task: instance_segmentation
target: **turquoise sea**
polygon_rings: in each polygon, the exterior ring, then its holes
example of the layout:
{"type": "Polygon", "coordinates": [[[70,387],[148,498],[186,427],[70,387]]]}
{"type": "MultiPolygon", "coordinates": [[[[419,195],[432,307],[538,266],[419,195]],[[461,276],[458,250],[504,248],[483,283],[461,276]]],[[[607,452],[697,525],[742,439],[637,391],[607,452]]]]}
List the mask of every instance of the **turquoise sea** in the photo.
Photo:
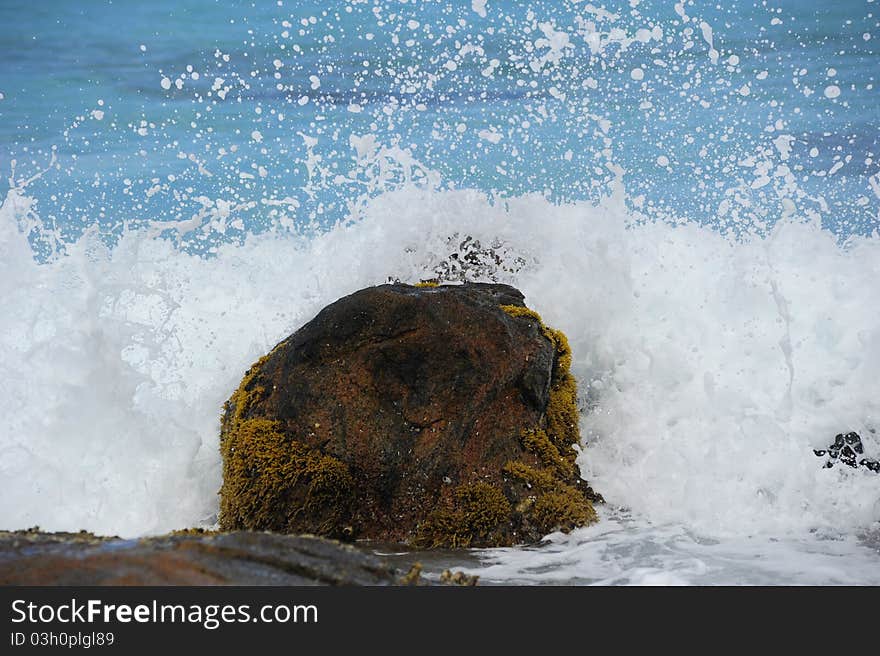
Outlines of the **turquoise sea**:
{"type": "Polygon", "coordinates": [[[473,552],[461,564],[489,581],[513,583],[686,584],[880,584],[880,476],[864,468],[824,467],[812,450],[826,447],[838,432],[858,431],[868,457],[880,459],[880,139],[880,1],[740,0],[724,3],[666,0],[215,2],[193,0],[0,2],[0,243],[0,488],[0,528],[72,529],[133,536],[215,523],[220,473],[217,437],[220,408],[250,363],[336,298],[367,285],[433,277],[469,236],[498,253],[464,274],[469,278],[514,283],[549,323],[566,331],[573,345],[582,406],[582,473],[608,500],[601,523],[533,548],[473,552]]]}

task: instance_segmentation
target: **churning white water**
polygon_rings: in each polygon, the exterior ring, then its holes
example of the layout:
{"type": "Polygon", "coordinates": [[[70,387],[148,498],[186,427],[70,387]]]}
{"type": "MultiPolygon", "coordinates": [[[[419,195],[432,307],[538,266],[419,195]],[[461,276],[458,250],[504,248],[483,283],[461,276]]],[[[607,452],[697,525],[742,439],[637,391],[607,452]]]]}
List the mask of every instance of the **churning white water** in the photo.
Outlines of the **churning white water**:
{"type": "Polygon", "coordinates": [[[210,259],[182,252],[147,228],[127,231],[111,249],[90,232],[49,262],[37,263],[20,226],[40,220],[24,185],[11,189],[0,210],[0,280],[4,309],[0,317],[0,467],[0,527],[73,530],[133,536],[215,522],[220,474],[218,431],[221,407],[250,363],[336,298],[371,284],[429,278],[466,235],[504,257],[495,279],[519,286],[529,305],[570,336],[582,399],[582,474],[608,500],[601,523],[566,536],[555,535],[544,548],[481,551],[486,567],[473,568],[487,580],[619,583],[880,583],[880,557],[869,536],[880,518],[880,475],[839,465],[826,470],[812,449],[827,446],[838,432],[859,431],[868,457],[880,458],[880,314],[880,239],[875,235],[841,241],[815,224],[783,219],[769,234],[730,238],[704,226],[655,222],[627,211],[620,192],[602,202],[555,205],[538,196],[498,200],[473,191],[444,191],[412,184],[364,202],[358,220],[310,238],[273,232],[222,246],[210,259]]]}

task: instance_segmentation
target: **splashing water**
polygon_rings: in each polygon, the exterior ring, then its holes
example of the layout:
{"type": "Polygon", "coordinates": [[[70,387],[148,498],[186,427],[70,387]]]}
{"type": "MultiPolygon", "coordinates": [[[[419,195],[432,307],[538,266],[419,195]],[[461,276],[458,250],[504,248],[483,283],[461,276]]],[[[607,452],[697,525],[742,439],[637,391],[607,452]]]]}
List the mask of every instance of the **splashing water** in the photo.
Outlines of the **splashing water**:
{"type": "MultiPolygon", "coordinates": [[[[0,286],[6,311],[0,319],[0,483],[0,527],[79,530],[132,536],[215,522],[220,474],[217,440],[220,408],[249,364],[339,296],[392,278],[411,281],[435,276],[467,238],[497,254],[465,275],[515,284],[548,322],[569,334],[581,393],[582,473],[608,500],[602,523],[534,548],[480,552],[483,579],[522,582],[635,583],[878,583],[879,476],[863,468],[824,468],[814,453],[840,432],[858,431],[868,456],[880,457],[880,321],[880,201],[875,84],[877,12],[871,1],[834,8],[841,30],[829,34],[810,3],[700,12],[689,3],[620,2],[603,9],[581,3],[350,4],[208,10],[184,2],[177,15],[192,30],[171,26],[158,41],[147,28],[119,37],[112,8],[96,25],[80,62],[45,71],[32,46],[22,42],[0,79],[0,163],[11,170],[0,212],[0,286]],[[78,64],[100,78],[86,91],[60,78],[78,64]],[[103,47],[129,53],[102,69],[103,47]]],[[[21,8],[15,14],[40,37],[65,37],[21,8]]],[[[156,3],[139,24],[161,27],[170,15],[156,3]]],[[[57,25],[83,25],[62,10],[57,25]]]]}

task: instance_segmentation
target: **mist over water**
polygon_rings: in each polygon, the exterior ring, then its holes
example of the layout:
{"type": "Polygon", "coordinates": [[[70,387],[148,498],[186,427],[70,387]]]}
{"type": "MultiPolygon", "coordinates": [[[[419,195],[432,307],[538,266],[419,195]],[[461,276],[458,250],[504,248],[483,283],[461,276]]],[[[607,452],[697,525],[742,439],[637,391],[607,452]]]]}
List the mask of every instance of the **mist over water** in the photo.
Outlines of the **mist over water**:
{"type": "Polygon", "coordinates": [[[473,573],[497,581],[601,583],[879,583],[880,556],[872,539],[880,521],[880,477],[864,468],[824,467],[812,450],[827,447],[839,432],[858,431],[868,458],[880,459],[880,249],[880,177],[876,83],[880,14],[876,2],[746,4],[728,10],[674,2],[619,2],[601,7],[579,2],[498,3],[307,3],[201,8],[198,3],[157,3],[137,9],[132,29],[120,33],[121,9],[88,3],[47,16],[8,2],[0,10],[23,27],[0,41],[0,166],[9,171],[0,208],[0,287],[6,310],[0,318],[0,525],[135,536],[215,523],[221,463],[217,444],[220,410],[249,364],[339,296],[392,279],[413,282],[438,275],[450,255],[475,240],[497,252],[467,276],[515,284],[547,322],[570,336],[580,391],[583,476],[608,500],[601,523],[537,548],[485,551],[473,573]],[[48,60],[48,40],[70,56],[48,60]]]}

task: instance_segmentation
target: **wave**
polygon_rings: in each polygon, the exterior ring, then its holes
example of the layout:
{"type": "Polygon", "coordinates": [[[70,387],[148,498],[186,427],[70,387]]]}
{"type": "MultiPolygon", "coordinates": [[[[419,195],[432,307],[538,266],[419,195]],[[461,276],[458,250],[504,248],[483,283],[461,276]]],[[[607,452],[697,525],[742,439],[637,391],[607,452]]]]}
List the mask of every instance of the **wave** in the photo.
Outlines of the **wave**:
{"type": "Polygon", "coordinates": [[[481,192],[407,183],[358,202],[356,219],[308,237],[276,229],[219,246],[210,258],[183,251],[151,227],[128,228],[112,246],[91,229],[56,256],[38,264],[25,233],[40,221],[25,185],[12,186],[0,210],[0,287],[6,310],[0,319],[0,408],[1,525],[136,536],[216,522],[220,467],[218,432],[221,407],[250,363],[334,300],[362,287],[394,280],[413,282],[447,272],[451,253],[474,247],[478,265],[459,275],[514,284],[525,293],[527,303],[570,337],[582,399],[582,472],[610,503],[657,522],[676,522],[707,535],[795,532],[825,527],[848,531],[880,520],[876,474],[842,466],[825,469],[811,449],[827,446],[838,432],[859,431],[869,458],[880,456],[880,377],[880,320],[880,238],[856,235],[843,242],[814,221],[785,216],[764,234],[732,236],[699,224],[656,221],[629,208],[622,189],[598,202],[552,203],[538,194],[502,199],[481,192]]]}

